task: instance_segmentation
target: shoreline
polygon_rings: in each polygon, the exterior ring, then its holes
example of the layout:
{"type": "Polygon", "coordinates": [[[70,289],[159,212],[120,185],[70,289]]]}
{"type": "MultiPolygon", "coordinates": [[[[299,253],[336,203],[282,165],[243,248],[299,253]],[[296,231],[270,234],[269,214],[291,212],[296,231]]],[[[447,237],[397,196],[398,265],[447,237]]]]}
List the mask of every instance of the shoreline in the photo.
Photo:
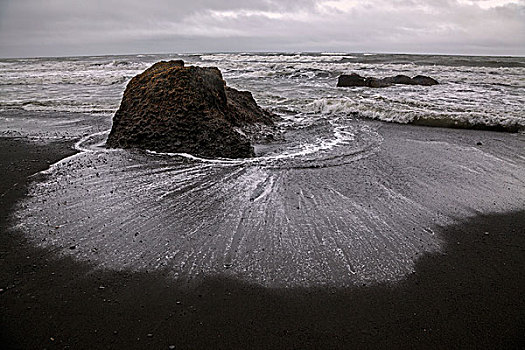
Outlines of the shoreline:
{"type": "Polygon", "coordinates": [[[525,302],[521,296],[525,281],[521,273],[525,266],[525,211],[477,216],[458,224],[443,228],[442,236],[446,243],[443,254],[427,254],[418,260],[415,273],[398,283],[339,289],[307,288],[281,288],[269,289],[230,279],[207,278],[195,290],[176,285],[161,272],[139,273],[93,270],[91,266],[27,244],[21,234],[8,232],[6,218],[26,192],[30,176],[62,158],[75,153],[71,143],[34,144],[20,139],[0,138],[0,145],[3,150],[0,165],[3,180],[0,189],[0,214],[2,277],[0,342],[8,349],[55,348],[160,348],[234,348],[286,349],[291,348],[518,348],[525,346],[525,302]]]}

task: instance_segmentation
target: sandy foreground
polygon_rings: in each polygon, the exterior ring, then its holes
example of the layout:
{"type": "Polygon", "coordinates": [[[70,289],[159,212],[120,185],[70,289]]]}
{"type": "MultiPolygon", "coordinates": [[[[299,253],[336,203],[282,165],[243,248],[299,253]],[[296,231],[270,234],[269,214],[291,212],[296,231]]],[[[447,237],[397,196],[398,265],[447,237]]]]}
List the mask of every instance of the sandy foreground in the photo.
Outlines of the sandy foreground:
{"type": "Polygon", "coordinates": [[[59,258],[49,249],[36,248],[27,242],[21,233],[8,230],[10,217],[16,203],[26,195],[31,175],[43,170],[56,161],[74,153],[70,143],[37,144],[14,138],[0,138],[0,233],[0,269],[1,344],[4,349],[42,349],[46,348],[97,349],[235,349],[258,348],[262,349],[403,348],[523,348],[525,344],[525,275],[525,211],[516,211],[504,214],[480,215],[443,229],[440,234],[445,243],[443,252],[425,255],[417,261],[415,272],[399,282],[362,287],[334,288],[266,288],[228,278],[205,278],[201,284],[191,289],[181,287],[162,272],[120,272],[95,270],[87,263],[78,262],[70,258],[59,258]]]}

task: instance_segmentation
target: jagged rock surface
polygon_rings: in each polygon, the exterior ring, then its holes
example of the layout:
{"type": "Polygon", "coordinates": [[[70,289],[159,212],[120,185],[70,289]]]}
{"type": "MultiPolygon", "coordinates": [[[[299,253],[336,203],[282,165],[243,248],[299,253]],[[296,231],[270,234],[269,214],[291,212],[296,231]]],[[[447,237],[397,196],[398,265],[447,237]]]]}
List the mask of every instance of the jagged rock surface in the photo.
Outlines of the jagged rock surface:
{"type": "Polygon", "coordinates": [[[263,110],[257,105],[250,92],[237,90],[227,87],[218,68],[210,67],[185,67],[182,61],[163,61],[157,63],[131,80],[126,89],[119,109],[113,119],[113,126],[107,141],[107,146],[114,148],[140,148],[162,152],[185,153],[206,157],[244,158],[255,156],[250,140],[257,139],[251,130],[266,130],[263,138],[270,141],[273,136],[275,116],[263,110]]]}

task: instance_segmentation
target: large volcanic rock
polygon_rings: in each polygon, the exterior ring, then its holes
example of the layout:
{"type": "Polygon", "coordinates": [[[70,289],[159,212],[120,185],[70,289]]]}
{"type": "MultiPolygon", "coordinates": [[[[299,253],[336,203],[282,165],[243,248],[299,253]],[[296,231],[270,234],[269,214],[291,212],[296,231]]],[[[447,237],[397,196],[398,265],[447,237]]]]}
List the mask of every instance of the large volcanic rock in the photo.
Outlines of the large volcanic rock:
{"type": "Polygon", "coordinates": [[[418,75],[413,78],[411,78],[405,75],[398,75],[393,77],[379,78],[367,77],[363,77],[355,73],[353,73],[349,75],[344,75],[339,76],[337,86],[340,87],[350,87],[359,86],[376,88],[387,87],[391,86],[395,84],[416,85],[421,85],[428,86],[440,84],[435,79],[426,76],[418,75]]]}
{"type": "Polygon", "coordinates": [[[272,139],[275,128],[273,115],[263,110],[257,105],[250,92],[236,90],[226,86],[219,69],[211,67],[185,67],[183,61],[163,61],[157,63],[131,80],[126,89],[119,109],[113,119],[113,126],[107,141],[107,146],[115,148],[140,148],[163,152],[186,153],[207,157],[241,158],[255,156],[250,140],[272,139]]]}

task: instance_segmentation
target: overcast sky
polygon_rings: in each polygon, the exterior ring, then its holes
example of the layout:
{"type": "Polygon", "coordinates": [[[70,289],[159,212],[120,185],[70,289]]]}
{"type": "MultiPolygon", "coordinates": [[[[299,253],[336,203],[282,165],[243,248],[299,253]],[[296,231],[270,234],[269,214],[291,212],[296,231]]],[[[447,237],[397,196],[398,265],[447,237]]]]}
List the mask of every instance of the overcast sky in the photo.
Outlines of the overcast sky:
{"type": "Polygon", "coordinates": [[[0,0],[0,57],[21,57],[145,53],[225,52],[238,51],[311,51],[424,53],[506,55],[525,55],[525,0],[264,0],[42,0],[0,0]]]}

